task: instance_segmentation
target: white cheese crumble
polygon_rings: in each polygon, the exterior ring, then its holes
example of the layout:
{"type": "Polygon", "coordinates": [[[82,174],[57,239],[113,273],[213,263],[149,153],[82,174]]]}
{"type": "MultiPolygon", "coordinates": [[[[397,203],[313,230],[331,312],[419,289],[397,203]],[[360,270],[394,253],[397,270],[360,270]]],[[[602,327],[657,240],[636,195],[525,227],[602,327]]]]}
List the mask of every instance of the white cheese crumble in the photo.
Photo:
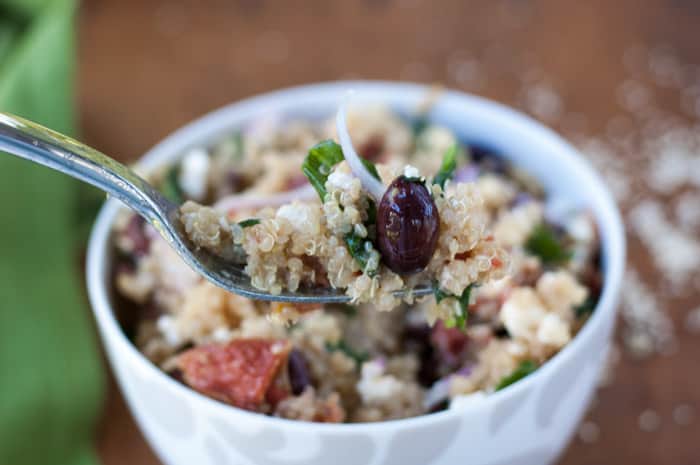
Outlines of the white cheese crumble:
{"type": "Polygon", "coordinates": [[[505,327],[512,336],[517,339],[532,339],[536,333],[539,323],[545,315],[546,311],[545,307],[536,293],[530,288],[517,288],[512,291],[510,296],[503,305],[500,316],[505,327]]]}
{"type": "Polygon", "coordinates": [[[571,338],[569,327],[565,321],[561,319],[558,315],[551,313],[544,316],[537,331],[537,340],[543,344],[555,347],[556,348],[561,348],[569,342],[571,338]]]}
{"type": "Polygon", "coordinates": [[[200,201],[204,200],[207,192],[207,183],[210,166],[210,159],[206,151],[201,148],[194,148],[183,158],[178,181],[181,188],[186,195],[193,200],[200,201]]]}
{"type": "Polygon", "coordinates": [[[541,300],[545,303],[549,310],[555,312],[565,318],[573,317],[572,309],[576,306],[581,305],[586,299],[588,292],[586,288],[580,284],[572,274],[565,270],[545,272],[537,281],[536,288],[541,300]]]}
{"type": "Polygon", "coordinates": [[[451,410],[468,408],[470,406],[476,403],[481,402],[485,399],[486,395],[483,391],[478,391],[473,393],[457,395],[451,399],[449,406],[451,410]]]}
{"type": "Polygon", "coordinates": [[[351,174],[338,170],[333,170],[328,177],[326,183],[328,185],[339,190],[348,191],[352,190],[353,184],[357,179],[351,174]]]}
{"type": "Polygon", "coordinates": [[[318,210],[311,205],[294,202],[294,203],[281,206],[276,213],[276,217],[287,220],[296,231],[308,231],[309,234],[318,234],[321,232],[312,228],[316,227],[317,228],[320,223],[318,210]]]}
{"type": "Polygon", "coordinates": [[[404,384],[394,376],[384,374],[384,364],[377,360],[367,362],[363,363],[361,371],[361,378],[357,385],[357,389],[365,403],[378,402],[384,401],[399,394],[404,384]]]}
{"type": "Polygon", "coordinates": [[[169,346],[174,347],[179,346],[182,341],[176,326],[175,321],[173,317],[169,315],[163,315],[158,318],[156,323],[157,329],[162,335],[165,341],[169,346]]]}
{"type": "Polygon", "coordinates": [[[408,178],[419,178],[420,174],[419,170],[415,167],[411,165],[406,165],[403,171],[403,175],[408,178]]]}

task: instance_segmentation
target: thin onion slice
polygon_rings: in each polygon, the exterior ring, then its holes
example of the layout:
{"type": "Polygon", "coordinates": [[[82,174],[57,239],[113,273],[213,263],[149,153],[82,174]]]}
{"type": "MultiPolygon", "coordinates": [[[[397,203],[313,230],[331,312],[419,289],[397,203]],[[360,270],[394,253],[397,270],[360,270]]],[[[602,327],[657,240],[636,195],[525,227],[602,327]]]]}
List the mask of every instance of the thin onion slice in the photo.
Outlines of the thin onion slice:
{"type": "Polygon", "coordinates": [[[345,113],[345,103],[342,102],[336,116],[336,127],[338,136],[345,160],[347,161],[354,175],[360,180],[363,187],[367,190],[377,203],[381,201],[387,187],[372,175],[364,165],[360,157],[354,149],[347,127],[345,113]]]}
{"type": "Polygon", "coordinates": [[[296,200],[301,201],[309,201],[317,198],[317,193],[310,184],[306,184],[292,190],[267,195],[263,194],[236,194],[224,197],[217,201],[213,206],[215,209],[229,213],[236,211],[258,209],[266,207],[275,207],[290,203],[296,200]]]}
{"type": "Polygon", "coordinates": [[[450,385],[452,374],[438,380],[426,391],[423,401],[423,408],[428,411],[437,406],[441,403],[449,399],[450,385]]]}

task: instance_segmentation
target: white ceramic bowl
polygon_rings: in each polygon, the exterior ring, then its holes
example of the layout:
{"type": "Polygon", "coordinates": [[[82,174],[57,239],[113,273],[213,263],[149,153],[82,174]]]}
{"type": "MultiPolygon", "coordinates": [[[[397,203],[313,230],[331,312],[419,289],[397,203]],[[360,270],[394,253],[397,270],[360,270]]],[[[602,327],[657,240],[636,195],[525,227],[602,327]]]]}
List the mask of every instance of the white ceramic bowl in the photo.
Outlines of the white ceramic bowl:
{"type": "MultiPolygon", "coordinates": [[[[625,258],[623,226],[611,195],[586,161],[558,135],[529,118],[500,104],[457,92],[447,92],[431,112],[431,119],[452,128],[464,140],[490,146],[539,179],[550,194],[591,209],[601,232],[605,284],[596,311],[573,341],[532,375],[506,389],[440,413],[408,419],[368,424],[320,424],[285,420],[247,412],[207,398],[169,378],[140,354],[120,329],[113,312],[109,280],[112,261],[109,243],[110,229],[120,205],[114,199],[107,202],[96,221],[89,245],[87,275],[90,299],[113,370],[137,422],[161,459],[169,465],[225,465],[244,464],[267,465],[348,465],[501,464],[540,465],[553,462],[570,439],[592,395],[611,338],[625,258]]],[[[305,86],[266,94],[224,107],[182,128],[156,146],[143,158],[141,167],[148,170],[173,161],[189,147],[201,145],[252,120],[271,113],[312,117],[332,114],[346,89],[355,88],[361,96],[384,102],[401,111],[409,111],[425,96],[426,87],[409,84],[374,82],[341,82],[305,86]]]]}

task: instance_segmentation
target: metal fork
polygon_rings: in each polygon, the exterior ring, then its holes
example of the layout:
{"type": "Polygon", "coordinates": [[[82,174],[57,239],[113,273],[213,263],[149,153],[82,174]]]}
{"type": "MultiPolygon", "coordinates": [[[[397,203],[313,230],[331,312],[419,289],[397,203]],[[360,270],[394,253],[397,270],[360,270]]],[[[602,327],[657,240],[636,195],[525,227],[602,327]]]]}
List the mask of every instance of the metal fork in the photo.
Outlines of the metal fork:
{"type": "MultiPolygon", "coordinates": [[[[118,199],[149,222],[191,268],[216,285],[234,293],[256,300],[278,301],[298,303],[341,303],[351,300],[341,290],[330,288],[315,288],[273,295],[254,288],[241,266],[232,263],[202,248],[195,247],[185,233],[179,217],[179,206],[165,198],[160,192],[126,166],[90,147],[69,137],[22,118],[0,112],[0,150],[51,168],[97,187],[113,197],[118,199]]],[[[429,286],[424,286],[411,291],[417,296],[429,294],[431,290],[429,286]]],[[[395,293],[400,296],[406,290],[400,290],[395,293]]]]}

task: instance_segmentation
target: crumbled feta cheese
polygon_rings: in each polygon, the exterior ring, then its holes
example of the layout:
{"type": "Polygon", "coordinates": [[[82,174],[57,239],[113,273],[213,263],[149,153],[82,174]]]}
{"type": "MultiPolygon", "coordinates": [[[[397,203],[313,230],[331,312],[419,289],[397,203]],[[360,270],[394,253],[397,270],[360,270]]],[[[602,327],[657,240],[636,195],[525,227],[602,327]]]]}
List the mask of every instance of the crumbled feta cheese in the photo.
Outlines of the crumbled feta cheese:
{"type": "Polygon", "coordinates": [[[232,337],[231,331],[229,329],[222,327],[217,327],[211,334],[211,338],[215,341],[221,343],[228,342],[232,337]]]}
{"type": "Polygon", "coordinates": [[[419,178],[420,174],[419,170],[415,167],[411,165],[406,165],[404,168],[403,175],[408,178],[419,178]]]}
{"type": "Polygon", "coordinates": [[[475,403],[481,402],[485,399],[486,395],[483,391],[478,391],[473,393],[468,394],[464,394],[458,395],[452,398],[450,402],[449,409],[453,410],[456,409],[463,409],[475,403]]]}
{"type": "Polygon", "coordinates": [[[276,217],[287,220],[295,230],[308,232],[310,234],[320,234],[320,231],[317,230],[320,223],[319,218],[320,213],[314,206],[297,202],[281,206],[276,213],[276,217]]]}
{"type": "Polygon", "coordinates": [[[403,383],[394,376],[384,374],[385,369],[381,361],[376,360],[363,363],[361,373],[361,378],[357,385],[357,389],[365,403],[381,402],[399,394],[401,392],[403,383]]]}
{"type": "Polygon", "coordinates": [[[569,234],[574,240],[585,243],[591,243],[595,237],[595,232],[593,223],[586,214],[579,214],[572,217],[567,223],[566,228],[569,234]]]}
{"type": "Polygon", "coordinates": [[[334,188],[338,190],[347,191],[351,190],[354,182],[358,181],[352,174],[344,172],[340,170],[333,170],[328,177],[326,183],[328,186],[334,188]]]}
{"type": "Polygon", "coordinates": [[[206,151],[201,148],[194,148],[183,159],[178,181],[184,193],[190,198],[197,201],[203,201],[207,192],[207,183],[210,165],[210,159],[206,151]]]}
{"type": "Polygon", "coordinates": [[[571,338],[570,330],[568,325],[564,320],[554,313],[548,313],[541,321],[537,333],[537,340],[543,344],[555,347],[560,348],[567,344],[571,338]]]}
{"type": "Polygon", "coordinates": [[[512,355],[512,356],[517,358],[521,358],[527,355],[528,350],[526,346],[520,342],[512,340],[505,344],[505,348],[508,354],[512,355]]]}
{"type": "Polygon", "coordinates": [[[503,323],[510,334],[515,338],[532,339],[536,333],[538,325],[546,313],[546,308],[536,293],[530,288],[515,288],[503,305],[500,316],[503,323]]]}
{"type": "Polygon", "coordinates": [[[569,272],[565,270],[545,272],[539,279],[536,285],[536,289],[541,300],[545,303],[549,310],[554,312],[567,319],[573,316],[573,308],[583,303],[587,296],[588,292],[586,288],[577,282],[574,276],[569,272]]]}
{"type": "Polygon", "coordinates": [[[156,323],[157,329],[162,335],[166,343],[172,347],[175,347],[180,345],[182,341],[176,326],[175,321],[173,317],[169,315],[163,315],[158,318],[156,323]]]}

